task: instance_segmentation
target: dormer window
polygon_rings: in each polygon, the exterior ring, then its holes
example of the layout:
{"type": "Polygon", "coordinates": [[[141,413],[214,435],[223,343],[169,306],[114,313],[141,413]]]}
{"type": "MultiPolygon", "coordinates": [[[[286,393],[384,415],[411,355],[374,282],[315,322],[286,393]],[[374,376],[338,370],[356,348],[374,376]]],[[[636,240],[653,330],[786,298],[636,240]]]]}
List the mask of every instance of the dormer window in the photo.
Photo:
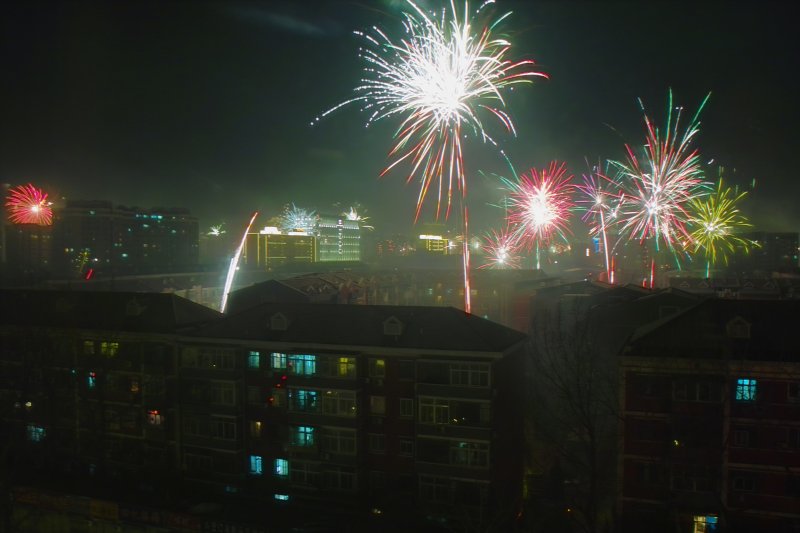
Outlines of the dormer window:
{"type": "Polygon", "coordinates": [[[398,336],[402,334],[403,328],[403,324],[396,316],[392,316],[383,322],[383,331],[384,335],[398,336]]]}
{"type": "Polygon", "coordinates": [[[745,320],[741,317],[737,317],[728,322],[726,328],[726,332],[729,337],[740,339],[750,339],[750,330],[751,326],[750,323],[745,320]]]}
{"type": "Polygon", "coordinates": [[[284,314],[280,313],[275,313],[270,319],[270,329],[277,331],[286,331],[288,327],[289,323],[288,319],[284,314]]]}

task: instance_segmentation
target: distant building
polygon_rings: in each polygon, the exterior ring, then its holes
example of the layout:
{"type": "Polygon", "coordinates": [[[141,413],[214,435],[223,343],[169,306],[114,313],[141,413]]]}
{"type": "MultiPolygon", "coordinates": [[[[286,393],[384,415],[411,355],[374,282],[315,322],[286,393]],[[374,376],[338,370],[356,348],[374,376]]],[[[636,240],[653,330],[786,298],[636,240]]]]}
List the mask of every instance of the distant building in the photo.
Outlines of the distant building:
{"type": "Polygon", "coordinates": [[[34,224],[7,224],[5,228],[5,252],[9,270],[13,272],[21,272],[34,275],[49,273],[52,267],[52,226],[45,226],[34,224]]]}
{"type": "Polygon", "coordinates": [[[283,234],[277,233],[249,233],[246,238],[240,264],[246,268],[254,268],[269,270],[282,266],[315,262],[317,240],[313,235],[301,234],[283,234]]]}
{"type": "Polygon", "coordinates": [[[625,531],[791,531],[800,521],[800,342],[794,330],[800,309],[798,301],[773,301],[708,299],[666,320],[641,328],[629,341],[620,356],[620,452],[618,465],[621,487],[618,503],[625,531]]]}
{"type": "Polygon", "coordinates": [[[752,247],[748,253],[738,252],[731,260],[731,268],[738,273],[756,273],[769,274],[773,272],[795,272],[800,264],[798,260],[800,253],[800,234],[793,232],[769,232],[760,231],[743,234],[740,236],[753,241],[757,244],[752,247]]]}
{"type": "Polygon", "coordinates": [[[115,275],[135,273],[153,273],[186,271],[197,268],[199,256],[199,230],[197,218],[191,215],[187,209],[165,208],[144,209],[122,206],[114,207],[110,201],[67,201],[66,207],[54,211],[53,238],[53,260],[56,271],[62,275],[70,277],[85,273],[90,268],[96,271],[115,275]]]}
{"type": "Polygon", "coordinates": [[[350,261],[359,261],[361,257],[361,250],[360,239],[361,229],[358,221],[349,220],[342,216],[318,215],[314,228],[314,233],[317,238],[317,261],[321,262],[350,261]]]}

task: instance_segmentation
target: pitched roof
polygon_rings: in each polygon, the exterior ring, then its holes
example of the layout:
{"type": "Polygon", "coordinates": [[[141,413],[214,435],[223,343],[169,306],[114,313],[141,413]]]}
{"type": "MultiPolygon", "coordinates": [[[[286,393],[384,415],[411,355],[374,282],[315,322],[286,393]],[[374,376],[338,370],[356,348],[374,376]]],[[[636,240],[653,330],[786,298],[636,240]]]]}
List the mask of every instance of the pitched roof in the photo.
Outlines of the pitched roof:
{"type": "Polygon", "coordinates": [[[190,334],[200,337],[243,339],[294,343],[415,349],[490,352],[502,352],[523,341],[527,337],[523,333],[450,307],[392,306],[319,304],[297,303],[264,303],[224,318],[206,327],[196,329],[190,334]],[[386,322],[400,323],[399,334],[387,334],[386,322]]]}
{"type": "Polygon", "coordinates": [[[123,331],[142,331],[164,333],[173,332],[181,328],[219,318],[221,314],[211,309],[175,295],[166,293],[150,293],[9,289],[0,291],[0,324],[77,328],[123,331]]]}
{"type": "Polygon", "coordinates": [[[800,314],[800,300],[753,300],[707,299],[677,314],[638,329],[631,338],[623,355],[642,356],[702,358],[735,358],[770,361],[800,361],[800,340],[795,331],[797,318],[800,314]]]}

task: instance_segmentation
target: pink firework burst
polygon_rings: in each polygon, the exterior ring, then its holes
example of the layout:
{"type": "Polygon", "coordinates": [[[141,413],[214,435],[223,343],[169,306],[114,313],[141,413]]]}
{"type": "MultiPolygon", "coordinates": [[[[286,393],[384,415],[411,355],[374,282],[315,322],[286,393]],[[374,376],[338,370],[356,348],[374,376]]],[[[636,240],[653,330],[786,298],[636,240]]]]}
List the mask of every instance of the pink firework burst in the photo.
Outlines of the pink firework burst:
{"type": "Polygon", "coordinates": [[[541,170],[531,169],[530,174],[524,174],[515,182],[504,180],[509,190],[509,222],[516,227],[520,242],[526,244],[529,249],[548,244],[557,234],[566,240],[565,234],[568,230],[567,225],[569,215],[574,205],[571,197],[574,187],[571,182],[573,176],[566,173],[566,164],[553,161],[549,167],[541,170]]]}
{"type": "Polygon", "coordinates": [[[15,224],[36,224],[46,226],[52,224],[52,213],[51,202],[47,201],[48,195],[44,191],[30,184],[15,187],[10,189],[5,204],[8,210],[8,217],[11,222],[15,224]]]}
{"type": "Polygon", "coordinates": [[[485,236],[482,248],[487,262],[479,267],[481,269],[489,268],[494,269],[520,269],[519,243],[516,234],[507,229],[500,232],[493,230],[485,236]]]}

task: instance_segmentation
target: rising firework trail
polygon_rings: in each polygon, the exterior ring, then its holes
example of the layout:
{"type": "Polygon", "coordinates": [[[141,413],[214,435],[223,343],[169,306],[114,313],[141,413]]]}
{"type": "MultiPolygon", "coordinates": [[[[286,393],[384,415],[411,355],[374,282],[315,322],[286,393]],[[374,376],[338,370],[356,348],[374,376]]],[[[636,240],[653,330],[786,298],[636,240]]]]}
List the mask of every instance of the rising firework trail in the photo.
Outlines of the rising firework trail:
{"type": "Polygon", "coordinates": [[[5,202],[5,205],[8,211],[8,217],[11,222],[15,224],[35,224],[44,226],[48,226],[52,224],[52,204],[48,199],[47,193],[31,184],[14,187],[10,189],[5,202]]]}
{"type": "Polygon", "coordinates": [[[706,260],[706,278],[710,277],[712,268],[718,260],[722,260],[727,266],[728,260],[728,255],[734,253],[737,247],[747,252],[755,244],[751,241],[735,234],[737,232],[753,226],[739,210],[737,204],[746,196],[747,192],[739,193],[723,187],[723,181],[720,177],[715,193],[702,198],[693,199],[690,203],[690,212],[689,227],[693,229],[691,233],[695,252],[702,250],[706,260]]]}
{"type": "Polygon", "coordinates": [[[684,133],[680,132],[680,121],[683,108],[673,106],[672,93],[670,89],[666,124],[662,134],[645,112],[643,102],[639,100],[646,127],[646,141],[640,156],[630,145],[626,145],[627,159],[623,162],[611,161],[617,172],[616,180],[622,187],[622,198],[619,222],[620,234],[627,239],[653,243],[655,251],[651,260],[651,289],[654,285],[655,256],[662,244],[674,253],[677,248],[691,242],[691,236],[686,227],[689,217],[687,209],[690,201],[706,193],[708,184],[704,179],[698,150],[692,147],[692,143],[699,130],[699,115],[711,95],[709,92],[689,122],[684,133]]]}
{"type": "Polygon", "coordinates": [[[552,161],[549,167],[541,170],[533,169],[528,174],[524,174],[516,180],[503,179],[509,192],[509,224],[516,228],[520,243],[526,244],[529,250],[535,247],[537,268],[540,269],[540,247],[551,242],[555,236],[559,236],[566,242],[567,223],[573,205],[572,196],[574,186],[570,183],[573,176],[567,174],[565,164],[552,161]]]}
{"type": "Polygon", "coordinates": [[[258,214],[258,212],[254,212],[243,234],[242,239],[231,260],[227,274],[220,307],[220,312],[224,313],[226,308],[227,300],[232,287],[239,260],[248,234],[252,225],[258,214]]]}
{"type": "Polygon", "coordinates": [[[403,13],[404,36],[397,40],[376,26],[369,32],[355,32],[367,43],[360,56],[365,63],[364,77],[355,89],[356,96],[323,113],[316,121],[343,106],[357,102],[368,115],[367,125],[382,119],[397,116],[402,121],[395,134],[395,143],[388,155],[393,160],[382,172],[381,177],[403,162],[409,165],[408,183],[418,177],[420,186],[417,201],[415,220],[419,219],[422,207],[432,188],[437,199],[437,219],[444,205],[446,218],[450,215],[454,188],[460,192],[459,202],[463,228],[463,258],[466,312],[470,311],[467,185],[461,144],[468,134],[496,145],[484,127],[481,115],[494,116],[512,135],[516,132],[505,107],[502,90],[547,75],[535,69],[533,60],[512,61],[506,58],[511,46],[508,39],[492,35],[509,13],[491,21],[483,8],[492,2],[484,2],[471,18],[468,1],[460,15],[454,0],[438,14],[428,14],[411,0],[407,0],[408,11],[403,13]]]}
{"type": "Polygon", "coordinates": [[[613,284],[615,280],[609,253],[607,231],[609,224],[613,223],[616,216],[620,200],[619,185],[607,177],[603,171],[600,163],[594,166],[589,174],[583,174],[583,184],[575,186],[582,194],[577,203],[582,204],[585,212],[581,219],[590,224],[590,235],[602,237],[604,253],[606,274],[606,282],[613,284]]]}

